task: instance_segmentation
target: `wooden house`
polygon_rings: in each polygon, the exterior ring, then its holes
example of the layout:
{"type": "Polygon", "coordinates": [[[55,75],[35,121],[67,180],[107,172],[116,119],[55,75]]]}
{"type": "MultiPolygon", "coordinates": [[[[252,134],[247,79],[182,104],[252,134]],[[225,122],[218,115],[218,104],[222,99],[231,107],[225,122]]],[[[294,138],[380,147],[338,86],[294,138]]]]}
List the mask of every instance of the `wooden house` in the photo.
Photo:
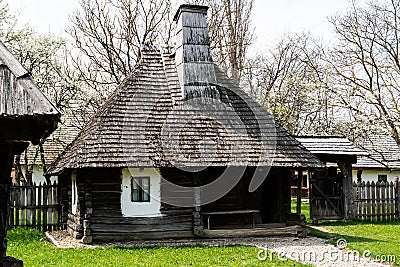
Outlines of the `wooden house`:
{"type": "Polygon", "coordinates": [[[0,41],[0,126],[2,130],[0,132],[0,158],[1,162],[0,167],[0,266],[22,266],[22,262],[5,257],[7,245],[6,238],[8,225],[9,203],[9,187],[11,183],[11,172],[14,156],[23,152],[27,147],[30,142],[37,144],[40,139],[48,137],[56,128],[60,118],[60,114],[56,107],[51,103],[39,89],[29,73],[0,41]]]}
{"type": "Polygon", "coordinates": [[[269,113],[246,94],[216,66],[212,60],[206,20],[207,6],[182,5],[179,9],[174,19],[177,24],[176,47],[159,49],[150,45],[144,45],[141,52],[141,59],[133,73],[125,79],[75,139],[49,168],[47,175],[58,175],[61,188],[63,209],[62,216],[70,234],[84,242],[120,241],[125,240],[200,237],[257,236],[287,234],[297,234],[303,230],[299,225],[300,217],[290,213],[290,180],[294,170],[300,168],[317,168],[326,166],[274,121],[269,113]],[[225,181],[223,196],[218,196],[221,176],[225,181]]]}

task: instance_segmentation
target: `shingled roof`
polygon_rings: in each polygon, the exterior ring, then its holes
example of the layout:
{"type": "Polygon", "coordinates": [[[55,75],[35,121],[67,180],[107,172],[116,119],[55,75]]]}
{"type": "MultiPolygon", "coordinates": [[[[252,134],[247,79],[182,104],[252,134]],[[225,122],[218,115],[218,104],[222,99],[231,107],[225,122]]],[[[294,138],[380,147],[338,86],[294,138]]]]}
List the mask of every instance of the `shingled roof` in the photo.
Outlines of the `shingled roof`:
{"type": "Polygon", "coordinates": [[[355,146],[351,141],[344,137],[332,136],[299,136],[295,138],[313,154],[318,154],[341,155],[349,155],[364,156],[368,156],[367,152],[355,146]]]}
{"type": "Polygon", "coordinates": [[[192,20],[193,17],[202,17],[206,9],[202,7],[184,6],[179,13],[183,19],[180,24],[192,25],[191,29],[184,28],[177,34],[186,41],[175,49],[166,49],[162,51],[151,45],[146,45],[142,48],[140,61],[132,74],[126,78],[72,143],[50,167],[47,174],[51,175],[58,174],[67,169],[106,167],[165,167],[244,166],[319,167],[325,166],[321,162],[281,127],[275,123],[270,114],[232,81],[213,63],[209,49],[207,26],[204,21],[192,20]],[[184,17],[184,12],[195,12],[188,17],[184,17]]]}
{"type": "Polygon", "coordinates": [[[36,143],[40,139],[48,136],[56,127],[60,117],[60,114],[56,107],[50,102],[34,82],[30,74],[2,43],[0,41],[0,118],[2,126],[5,130],[0,131],[0,139],[5,140],[30,140],[36,143]]]}
{"type": "Polygon", "coordinates": [[[400,170],[400,148],[397,144],[395,140],[392,136],[383,134],[376,134],[364,138],[358,141],[358,145],[367,151],[369,155],[367,156],[362,156],[358,157],[357,163],[352,167],[358,168],[385,169],[396,170],[400,170]]]}
{"type": "MultiPolygon", "coordinates": [[[[57,129],[44,141],[43,146],[44,154],[44,158],[46,165],[50,164],[56,160],[57,158],[65,149],[75,139],[79,132],[79,129],[72,122],[70,116],[66,115],[63,115],[62,120],[57,129]]],[[[36,160],[35,157],[37,146],[30,145],[27,150],[27,158],[29,164],[41,164],[40,154],[37,155],[36,160]]],[[[25,161],[24,157],[21,157],[20,164],[25,165],[25,161]]]]}

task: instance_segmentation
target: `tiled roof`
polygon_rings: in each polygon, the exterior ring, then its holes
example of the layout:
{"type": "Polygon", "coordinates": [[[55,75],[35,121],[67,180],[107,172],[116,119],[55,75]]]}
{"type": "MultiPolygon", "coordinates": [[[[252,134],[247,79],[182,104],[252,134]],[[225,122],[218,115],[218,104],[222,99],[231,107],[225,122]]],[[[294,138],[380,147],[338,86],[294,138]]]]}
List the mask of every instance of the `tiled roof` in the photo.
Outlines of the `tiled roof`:
{"type": "Polygon", "coordinates": [[[380,134],[376,134],[366,138],[359,140],[357,144],[368,152],[370,156],[362,156],[358,157],[357,164],[353,165],[353,167],[358,168],[375,168],[396,169],[400,169],[400,149],[395,140],[392,136],[388,135],[380,134]]]}
{"type": "Polygon", "coordinates": [[[203,95],[210,95],[210,101],[202,97],[203,105],[189,104],[197,98],[183,100],[182,93],[175,62],[175,56],[167,53],[162,53],[154,47],[148,46],[142,50],[142,58],[133,74],[127,77],[74,140],[48,170],[48,174],[57,174],[66,169],[101,167],[135,167],[202,166],[256,166],[309,167],[323,167],[322,163],[281,127],[275,124],[268,112],[247,95],[214,65],[216,84],[190,84],[186,86],[196,89],[192,91],[203,95]],[[213,98],[226,105],[221,108],[213,104],[213,98]],[[261,145],[263,138],[268,141],[261,145]],[[227,124],[219,123],[224,120],[227,124]]]}

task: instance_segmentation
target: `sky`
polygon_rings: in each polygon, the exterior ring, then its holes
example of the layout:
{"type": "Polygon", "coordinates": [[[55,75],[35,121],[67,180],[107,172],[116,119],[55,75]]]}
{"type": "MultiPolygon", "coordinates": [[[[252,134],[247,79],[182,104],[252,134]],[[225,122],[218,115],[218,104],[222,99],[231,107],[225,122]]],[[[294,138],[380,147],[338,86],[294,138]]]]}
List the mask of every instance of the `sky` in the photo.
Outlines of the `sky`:
{"type": "MultiPolygon", "coordinates": [[[[332,31],[331,26],[327,21],[327,17],[338,12],[344,12],[349,4],[349,0],[255,0],[253,19],[253,24],[257,38],[256,42],[256,46],[260,48],[277,39],[285,33],[291,33],[309,31],[314,35],[329,39],[332,31]]],[[[64,29],[68,24],[68,17],[74,9],[79,8],[78,4],[79,0],[4,0],[12,10],[17,10],[21,15],[20,19],[25,23],[27,23],[39,31],[44,33],[51,32],[56,34],[65,33],[64,29]]]]}

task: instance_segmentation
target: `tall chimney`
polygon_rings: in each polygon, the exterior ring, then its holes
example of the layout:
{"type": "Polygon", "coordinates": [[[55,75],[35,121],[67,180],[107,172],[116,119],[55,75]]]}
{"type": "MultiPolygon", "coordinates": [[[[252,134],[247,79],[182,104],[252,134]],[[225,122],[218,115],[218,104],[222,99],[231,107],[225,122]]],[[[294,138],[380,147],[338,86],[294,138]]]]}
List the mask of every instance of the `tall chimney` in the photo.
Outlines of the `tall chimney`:
{"type": "Polygon", "coordinates": [[[178,75],[181,86],[184,99],[188,97],[196,84],[207,84],[216,82],[214,66],[211,53],[210,44],[210,39],[206,19],[208,7],[206,6],[190,5],[181,5],[176,14],[173,20],[177,23],[176,32],[176,55],[175,59],[177,68],[178,75]]]}

